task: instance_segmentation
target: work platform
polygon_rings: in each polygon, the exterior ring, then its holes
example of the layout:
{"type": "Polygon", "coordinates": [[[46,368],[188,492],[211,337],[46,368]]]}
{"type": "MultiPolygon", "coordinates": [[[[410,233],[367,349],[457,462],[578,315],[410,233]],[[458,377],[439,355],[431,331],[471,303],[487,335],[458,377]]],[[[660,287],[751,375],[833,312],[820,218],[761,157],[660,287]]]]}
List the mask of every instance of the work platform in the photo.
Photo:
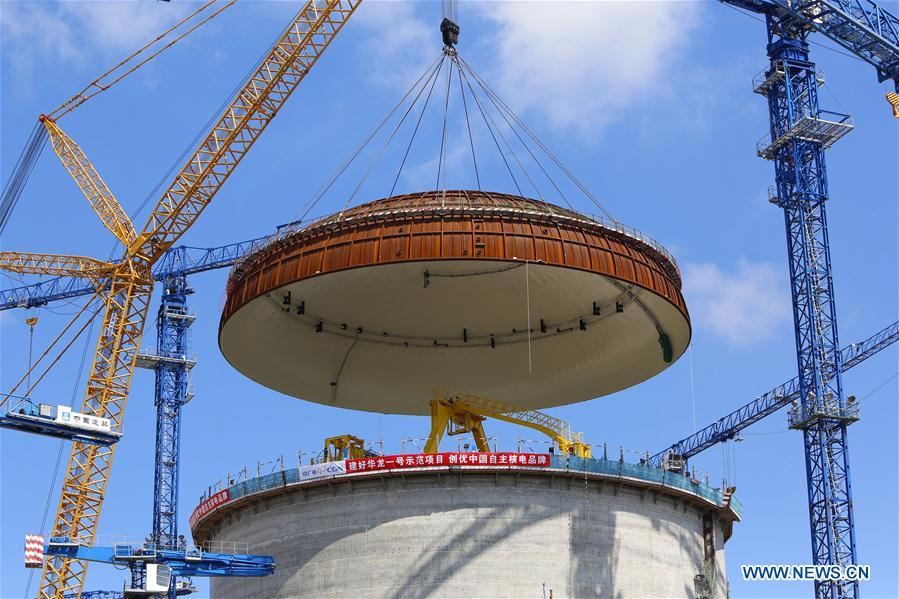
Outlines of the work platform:
{"type": "Polygon", "coordinates": [[[845,114],[826,111],[820,111],[816,117],[806,116],[799,120],[796,124],[773,141],[770,140],[770,134],[763,136],[757,144],[757,155],[762,158],[772,160],[776,157],[778,150],[793,140],[804,141],[823,144],[824,149],[828,149],[835,143],[851,131],[854,127],[851,116],[845,114]]]}
{"type": "Polygon", "coordinates": [[[136,367],[153,370],[163,363],[175,365],[183,365],[189,370],[195,366],[197,361],[195,357],[181,356],[169,356],[158,353],[154,348],[137,352],[136,367]]]}

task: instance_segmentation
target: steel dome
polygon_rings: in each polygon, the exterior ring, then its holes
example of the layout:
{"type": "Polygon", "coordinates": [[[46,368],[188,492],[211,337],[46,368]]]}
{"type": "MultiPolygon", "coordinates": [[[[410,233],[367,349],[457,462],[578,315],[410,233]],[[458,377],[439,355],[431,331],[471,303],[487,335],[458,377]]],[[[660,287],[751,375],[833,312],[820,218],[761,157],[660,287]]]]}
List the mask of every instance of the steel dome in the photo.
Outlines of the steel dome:
{"type": "Polygon", "coordinates": [[[310,401],[352,409],[403,414],[427,414],[433,391],[472,393],[532,409],[575,403],[624,389],[662,372],[685,351],[692,333],[675,261],[658,243],[617,223],[605,223],[545,202],[512,195],[478,191],[420,192],[374,201],[285,232],[237,266],[230,276],[218,341],[227,360],[246,376],[274,390],[310,401]]]}

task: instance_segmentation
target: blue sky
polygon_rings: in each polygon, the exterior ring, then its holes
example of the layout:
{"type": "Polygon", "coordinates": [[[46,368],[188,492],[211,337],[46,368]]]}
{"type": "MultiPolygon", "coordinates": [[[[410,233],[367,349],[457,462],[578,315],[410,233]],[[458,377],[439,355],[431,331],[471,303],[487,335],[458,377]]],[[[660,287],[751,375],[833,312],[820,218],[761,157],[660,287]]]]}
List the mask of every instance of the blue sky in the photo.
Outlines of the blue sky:
{"type": "MultiPolygon", "coordinates": [[[[462,53],[617,218],[659,239],[680,262],[694,327],[692,351],[696,422],[700,427],[796,374],[782,213],[766,201],[774,168],[755,156],[755,143],[768,129],[766,102],[751,91],[751,78],[766,66],[764,25],[717,2],[617,3],[462,3],[462,53]]],[[[295,218],[327,177],[439,52],[440,3],[375,2],[363,5],[183,242],[207,247],[260,236],[295,218]]],[[[116,88],[68,115],[60,124],[85,149],[127,211],[133,211],[297,9],[294,2],[241,2],[116,88]]],[[[268,392],[228,366],[216,344],[226,271],[193,276],[195,399],[184,410],[181,496],[182,531],[202,490],[225,474],[260,461],[317,450],[326,436],[350,432],[398,451],[403,436],[426,436],[427,419],[342,411],[268,392]]],[[[872,67],[816,44],[811,51],[828,80],[820,95],[822,108],[851,113],[857,128],[827,154],[832,201],[828,206],[841,345],[865,338],[897,318],[897,130],[872,67]]],[[[121,57],[198,4],[181,2],[0,3],[2,46],[0,164],[5,181],[38,114],[53,108],[121,57]]],[[[781,412],[747,430],[743,443],[714,447],[693,461],[716,485],[725,476],[736,485],[746,513],[725,550],[733,597],[804,597],[810,593],[806,583],[746,583],[739,578],[739,564],[810,562],[810,548],[802,441],[781,412]]],[[[873,580],[862,586],[866,597],[897,597],[897,352],[893,347],[845,375],[845,388],[862,399],[862,419],[849,429],[859,560],[872,566],[873,580]]],[[[570,421],[589,441],[639,451],[658,450],[693,431],[689,354],[661,375],[616,395],[549,411],[570,421]]],[[[45,150],[2,240],[2,249],[108,256],[113,243],[50,151],[45,150]]],[[[29,575],[22,566],[22,535],[39,530],[60,444],[48,438],[1,432],[0,597],[21,597],[29,575]]],[[[152,373],[137,372],[98,533],[141,540],[150,529],[154,422],[152,373]]],[[[28,364],[25,312],[0,313],[2,388],[7,389],[28,364]]],[[[431,188],[439,136],[433,126],[414,151],[397,191],[431,188]]],[[[82,348],[78,343],[35,394],[43,402],[70,403],[82,348]]],[[[78,305],[64,303],[39,311],[35,347],[48,343],[78,305]]],[[[450,185],[471,185],[466,155],[452,141],[460,121],[450,122],[450,185]]],[[[87,589],[121,589],[122,573],[96,564],[89,569],[87,589]]],[[[356,201],[381,197],[396,171],[393,163],[376,171],[356,201]]],[[[485,188],[514,192],[496,157],[484,159],[485,188]]],[[[354,174],[318,204],[316,215],[339,209],[360,174],[354,174]]],[[[491,421],[489,429],[509,449],[529,432],[491,421]]],[[[51,522],[59,488],[49,493],[51,522]]],[[[582,197],[575,207],[595,211],[582,197]]],[[[149,321],[147,345],[156,342],[149,321]]]]}

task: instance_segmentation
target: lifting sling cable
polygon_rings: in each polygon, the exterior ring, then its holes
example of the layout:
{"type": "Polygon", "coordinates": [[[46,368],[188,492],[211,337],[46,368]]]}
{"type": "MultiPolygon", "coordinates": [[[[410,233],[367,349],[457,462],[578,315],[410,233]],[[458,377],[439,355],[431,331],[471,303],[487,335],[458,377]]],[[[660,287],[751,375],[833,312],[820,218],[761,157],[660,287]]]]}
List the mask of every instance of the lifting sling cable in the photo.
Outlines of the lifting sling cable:
{"type": "Polygon", "coordinates": [[[2,200],[0,200],[0,234],[2,234],[16,205],[35,164],[43,149],[48,136],[48,131],[41,122],[36,122],[23,151],[17,161],[10,177],[3,189],[2,200]]]}
{"type": "MultiPolygon", "coordinates": [[[[570,209],[574,210],[573,206],[550,174],[518,131],[514,126],[498,103],[496,98],[486,89],[482,85],[482,90],[484,91],[498,113],[509,128],[530,156],[531,158],[561,198],[570,209]]],[[[463,77],[462,67],[457,59],[456,65],[461,77],[463,77]]],[[[542,201],[543,197],[538,192],[542,201]]],[[[532,184],[536,190],[536,185],[532,184]]]]}
{"type": "Polygon", "coordinates": [[[93,321],[103,308],[102,302],[92,313],[89,320],[77,331],[72,339],[50,364],[44,370],[40,375],[36,382],[32,385],[30,379],[32,373],[68,331],[87,310],[90,305],[99,297],[99,293],[95,292],[43,352],[35,362],[31,363],[27,372],[23,375],[9,392],[7,396],[13,395],[24,382],[28,380],[26,390],[23,394],[26,398],[31,391],[44,377],[50,369],[62,356],[68,348],[81,334],[89,323],[93,321]]]}
{"type": "MultiPolygon", "coordinates": [[[[328,179],[324,184],[303,207],[298,222],[303,223],[311,211],[352,163],[387,123],[390,119],[403,105],[410,95],[418,89],[420,84],[424,81],[424,87],[428,85],[434,72],[443,59],[442,55],[433,62],[379,123],[363,140],[352,153],[328,179]]],[[[412,104],[403,117],[404,120],[422,93],[420,90],[412,104]]]]}
{"type": "MultiPolygon", "coordinates": [[[[414,107],[421,94],[427,86],[427,82],[418,95],[386,141],[377,156],[355,188],[353,192],[344,204],[344,211],[348,207],[360,189],[376,166],[387,149],[407,117],[414,107]]],[[[441,59],[433,75],[433,79],[429,80],[430,86],[420,115],[415,129],[416,133],[426,110],[433,91],[439,78],[440,71],[442,70],[444,59],[441,59]]],[[[412,140],[410,140],[410,145],[415,136],[415,132],[413,132],[412,140]]]]}
{"type": "Polygon", "coordinates": [[[620,222],[608,211],[603,204],[598,201],[580,180],[576,178],[569,168],[553,153],[501,98],[471,67],[463,58],[457,57],[463,69],[472,76],[479,86],[483,89],[494,104],[525,132],[528,136],[550,159],[581,191],[596,206],[611,220],[616,223],[620,222]]]}
{"type": "MultiPolygon", "coordinates": [[[[386,140],[377,150],[372,149],[376,154],[345,199],[341,200],[342,209],[338,216],[339,221],[355,200],[392,143],[397,141],[397,133],[423,96],[424,102],[404,151],[387,197],[394,197],[411,153],[411,148],[424,124],[424,119],[443,64],[449,59],[443,102],[437,133],[440,148],[436,158],[437,193],[448,186],[448,149],[451,145],[449,137],[452,129],[449,123],[450,93],[454,71],[459,80],[457,93],[462,96],[458,112],[464,112],[463,136],[467,133],[474,171],[474,181],[481,190],[481,174],[476,154],[469,105],[471,98],[472,110],[480,115],[518,195],[524,195],[521,183],[527,183],[551,215],[557,214],[540,189],[539,177],[544,177],[562,202],[572,210],[576,210],[563,190],[560,181],[566,178],[600,210],[604,217],[617,224],[617,220],[521,120],[459,55],[453,43],[445,41],[443,56],[420,77],[399,103],[335,170],[322,186],[303,207],[298,219],[285,228],[282,234],[289,235],[302,228],[312,210],[335,185],[379,133],[394,116],[407,97],[417,90],[417,94],[396,125],[389,126],[386,140]],[[550,172],[557,168],[561,175],[550,172]]],[[[453,12],[450,6],[444,6],[447,13],[453,12]]]]}

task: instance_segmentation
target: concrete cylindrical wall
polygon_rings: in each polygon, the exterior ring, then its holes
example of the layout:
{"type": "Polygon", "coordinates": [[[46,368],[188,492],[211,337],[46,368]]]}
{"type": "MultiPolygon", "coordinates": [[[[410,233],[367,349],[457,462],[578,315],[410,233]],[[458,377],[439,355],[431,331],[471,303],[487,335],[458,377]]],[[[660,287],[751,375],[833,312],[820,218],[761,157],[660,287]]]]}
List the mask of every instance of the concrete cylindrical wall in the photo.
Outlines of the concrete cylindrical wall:
{"type": "Polygon", "coordinates": [[[367,478],[347,477],[284,489],[222,510],[215,520],[203,524],[201,534],[206,540],[248,542],[253,552],[275,556],[277,573],[264,578],[213,578],[213,598],[308,598],[527,597],[585,597],[727,597],[723,548],[731,522],[721,510],[694,498],[619,480],[612,482],[566,473],[424,473],[385,474],[367,478]]]}

